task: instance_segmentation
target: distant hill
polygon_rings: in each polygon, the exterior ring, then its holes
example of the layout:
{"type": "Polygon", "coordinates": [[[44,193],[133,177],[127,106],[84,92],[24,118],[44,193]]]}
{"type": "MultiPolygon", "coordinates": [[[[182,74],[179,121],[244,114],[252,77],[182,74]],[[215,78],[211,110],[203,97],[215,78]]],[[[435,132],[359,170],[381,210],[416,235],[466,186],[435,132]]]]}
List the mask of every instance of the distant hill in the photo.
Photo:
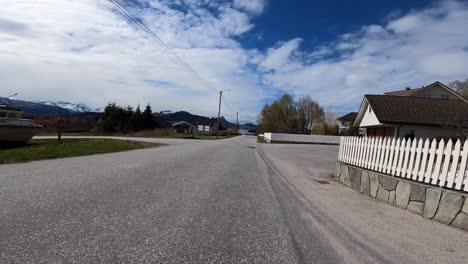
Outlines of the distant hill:
{"type": "Polygon", "coordinates": [[[63,108],[68,109],[74,112],[80,113],[95,112],[101,112],[100,109],[92,109],[88,106],[86,104],[80,103],[73,103],[62,101],[56,101],[58,102],[50,101],[38,101],[37,103],[53,106],[57,106],[63,108]]]}
{"type": "Polygon", "coordinates": [[[75,104],[64,102],[34,102],[4,98],[0,97],[0,104],[5,105],[15,106],[22,109],[24,111],[24,115],[29,117],[47,115],[55,115],[57,114],[62,116],[77,115],[95,115],[99,114],[92,111],[85,111],[91,109],[83,104],[75,104]]]}
{"type": "Polygon", "coordinates": [[[252,123],[246,123],[240,126],[240,127],[244,129],[257,129],[258,127],[258,126],[252,123]]]}

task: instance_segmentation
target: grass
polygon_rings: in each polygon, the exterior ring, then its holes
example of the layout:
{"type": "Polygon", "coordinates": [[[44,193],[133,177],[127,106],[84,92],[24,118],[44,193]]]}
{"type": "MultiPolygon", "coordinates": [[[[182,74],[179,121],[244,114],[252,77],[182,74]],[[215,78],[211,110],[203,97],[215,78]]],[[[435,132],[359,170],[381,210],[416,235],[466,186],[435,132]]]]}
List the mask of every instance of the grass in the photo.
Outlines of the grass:
{"type": "MultiPolygon", "coordinates": [[[[194,136],[187,134],[173,134],[171,129],[156,129],[154,130],[147,130],[138,132],[124,133],[104,133],[90,132],[68,133],[66,132],[61,135],[66,136],[111,136],[132,137],[136,137],[157,138],[170,138],[187,139],[216,140],[216,136],[200,135],[194,135],[194,136]]],[[[55,136],[58,134],[51,132],[53,133],[47,132],[37,134],[37,136],[55,136]]],[[[219,136],[219,139],[224,139],[231,138],[237,135],[228,135],[226,136],[219,136]]]]}
{"type": "Polygon", "coordinates": [[[163,144],[157,144],[140,142],[126,141],[110,139],[64,139],[60,142],[54,139],[42,139],[40,140],[31,140],[27,145],[15,147],[4,148],[0,149],[0,163],[14,163],[31,161],[36,160],[62,158],[115,152],[160,146],[163,144]]]}

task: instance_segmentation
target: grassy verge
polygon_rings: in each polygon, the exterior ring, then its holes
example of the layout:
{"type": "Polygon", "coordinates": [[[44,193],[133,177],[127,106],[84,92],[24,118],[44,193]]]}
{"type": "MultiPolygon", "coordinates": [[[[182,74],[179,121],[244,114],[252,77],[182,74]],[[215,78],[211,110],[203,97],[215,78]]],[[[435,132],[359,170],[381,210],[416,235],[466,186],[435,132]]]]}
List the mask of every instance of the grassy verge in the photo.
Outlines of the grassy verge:
{"type": "Polygon", "coordinates": [[[50,139],[43,139],[39,140],[32,140],[25,146],[5,148],[0,149],[0,163],[16,163],[37,160],[70,157],[107,153],[131,150],[145,148],[160,146],[161,144],[127,141],[108,139],[64,139],[60,142],[50,139]]]}
{"type": "MultiPolygon", "coordinates": [[[[157,129],[152,131],[148,130],[149,131],[144,131],[128,133],[98,133],[90,132],[68,133],[66,132],[61,135],[64,136],[104,136],[127,137],[134,137],[155,138],[166,138],[189,139],[214,140],[215,140],[217,136],[205,135],[195,135],[193,136],[189,134],[174,134],[171,132],[167,132],[162,129],[159,130],[157,129]]],[[[49,133],[40,133],[35,136],[57,136],[57,133],[49,133]]],[[[219,139],[223,139],[232,138],[238,135],[227,135],[225,136],[219,136],[219,139]]]]}

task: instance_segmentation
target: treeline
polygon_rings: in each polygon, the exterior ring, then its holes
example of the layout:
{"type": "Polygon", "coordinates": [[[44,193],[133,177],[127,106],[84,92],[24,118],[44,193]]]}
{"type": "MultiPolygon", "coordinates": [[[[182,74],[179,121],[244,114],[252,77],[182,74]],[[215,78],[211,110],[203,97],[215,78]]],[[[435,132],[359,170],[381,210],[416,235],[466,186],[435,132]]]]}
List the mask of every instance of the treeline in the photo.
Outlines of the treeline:
{"type": "Polygon", "coordinates": [[[334,114],[328,111],[325,111],[321,105],[309,96],[302,97],[295,101],[291,95],[285,93],[281,98],[271,103],[264,106],[257,121],[260,127],[263,132],[284,133],[307,134],[313,134],[334,135],[338,134],[338,127],[335,123],[336,118],[334,114]]]}
{"type": "Polygon", "coordinates": [[[152,114],[151,106],[148,104],[143,112],[141,110],[139,104],[135,110],[130,106],[124,107],[119,106],[114,103],[109,103],[105,108],[102,116],[98,126],[99,130],[105,132],[125,132],[145,130],[154,129],[157,125],[155,120],[152,114]]]}

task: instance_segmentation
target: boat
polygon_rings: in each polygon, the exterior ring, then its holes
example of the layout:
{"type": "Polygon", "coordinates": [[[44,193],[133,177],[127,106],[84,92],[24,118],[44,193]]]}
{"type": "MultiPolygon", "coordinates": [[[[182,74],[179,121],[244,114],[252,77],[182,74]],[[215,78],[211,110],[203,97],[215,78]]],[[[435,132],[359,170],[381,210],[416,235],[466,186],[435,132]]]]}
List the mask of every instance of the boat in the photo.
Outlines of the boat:
{"type": "Polygon", "coordinates": [[[20,108],[12,107],[13,106],[0,105],[0,144],[24,144],[28,142],[42,126],[34,123],[33,120],[27,119],[22,119],[23,112],[20,108]]]}

